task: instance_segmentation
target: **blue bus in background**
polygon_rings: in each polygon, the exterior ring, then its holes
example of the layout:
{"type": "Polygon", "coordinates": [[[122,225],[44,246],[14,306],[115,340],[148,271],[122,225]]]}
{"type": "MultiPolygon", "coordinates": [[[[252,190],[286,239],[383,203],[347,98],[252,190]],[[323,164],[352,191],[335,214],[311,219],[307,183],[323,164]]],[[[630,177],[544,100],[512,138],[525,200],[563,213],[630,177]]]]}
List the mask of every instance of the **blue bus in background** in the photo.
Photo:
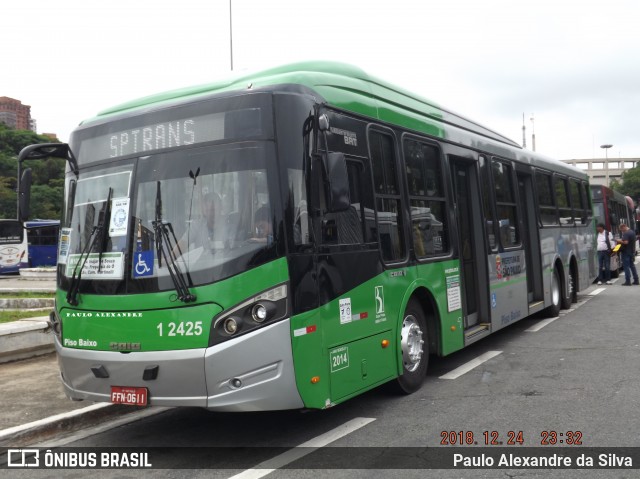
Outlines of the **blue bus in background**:
{"type": "Polygon", "coordinates": [[[36,219],[25,222],[28,246],[28,263],[30,268],[56,266],[57,262],[58,246],[60,224],[60,220],[48,220],[36,219]]]}

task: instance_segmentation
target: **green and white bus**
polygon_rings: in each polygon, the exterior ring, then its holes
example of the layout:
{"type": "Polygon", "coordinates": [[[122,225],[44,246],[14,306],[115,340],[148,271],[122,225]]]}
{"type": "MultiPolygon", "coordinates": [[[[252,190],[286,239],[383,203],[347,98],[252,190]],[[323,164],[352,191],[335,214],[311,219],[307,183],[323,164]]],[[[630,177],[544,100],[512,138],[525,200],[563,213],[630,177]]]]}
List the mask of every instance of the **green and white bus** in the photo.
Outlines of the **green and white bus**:
{"type": "Polygon", "coordinates": [[[497,133],[345,64],[309,62],[289,65],[212,84],[152,96],[111,108],[82,123],[72,134],[69,145],[32,145],[21,152],[20,160],[50,155],[68,158],[65,214],[62,222],[55,312],[51,316],[64,389],[70,398],[140,405],[193,406],[225,411],[327,408],[392,380],[401,392],[410,393],[422,386],[430,354],[447,355],[525,317],[545,309],[554,316],[596,277],[594,229],[586,175],[577,169],[526,150],[497,133]]]}

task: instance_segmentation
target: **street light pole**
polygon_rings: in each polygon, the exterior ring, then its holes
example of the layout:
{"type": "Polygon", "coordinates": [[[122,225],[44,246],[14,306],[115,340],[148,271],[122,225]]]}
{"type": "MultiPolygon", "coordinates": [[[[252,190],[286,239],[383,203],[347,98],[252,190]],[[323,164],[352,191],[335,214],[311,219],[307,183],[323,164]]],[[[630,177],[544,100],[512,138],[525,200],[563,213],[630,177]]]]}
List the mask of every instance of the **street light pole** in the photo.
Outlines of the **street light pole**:
{"type": "Polygon", "coordinates": [[[532,148],[534,152],[536,151],[535,134],[535,127],[534,118],[533,113],[530,119],[532,123],[532,148]]]}
{"type": "Polygon", "coordinates": [[[229,0],[229,15],[230,23],[229,21],[230,27],[230,61],[231,71],[233,71],[233,43],[232,22],[232,2],[233,1],[229,0]]]}
{"type": "Polygon", "coordinates": [[[605,156],[608,161],[608,149],[612,147],[614,145],[610,144],[604,144],[599,147],[605,150],[605,156]]]}
{"type": "Polygon", "coordinates": [[[612,147],[614,145],[610,144],[604,144],[600,146],[600,147],[605,150],[605,165],[604,163],[605,171],[605,178],[607,188],[609,186],[609,182],[608,153],[608,149],[612,147]]]}

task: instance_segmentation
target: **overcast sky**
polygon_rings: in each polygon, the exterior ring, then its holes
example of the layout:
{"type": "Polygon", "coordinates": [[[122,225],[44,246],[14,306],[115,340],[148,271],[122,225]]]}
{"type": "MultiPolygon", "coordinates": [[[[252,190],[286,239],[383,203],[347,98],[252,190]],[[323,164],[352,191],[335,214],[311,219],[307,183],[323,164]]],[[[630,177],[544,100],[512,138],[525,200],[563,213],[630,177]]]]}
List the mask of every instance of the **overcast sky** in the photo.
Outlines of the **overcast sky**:
{"type": "MultiPolygon", "coordinates": [[[[528,149],[535,117],[536,150],[559,159],[603,157],[602,144],[613,144],[608,157],[640,157],[640,2],[636,0],[439,0],[405,0],[383,1],[324,0],[318,3],[299,0],[232,0],[234,70],[252,70],[300,60],[335,60],[350,63],[415,92],[447,108],[479,122],[521,143],[524,112],[528,149]]],[[[40,132],[54,132],[65,142],[76,124],[103,109],[128,100],[166,90],[207,82],[230,75],[229,0],[111,0],[107,3],[82,0],[10,0],[2,4],[0,96],[14,97],[29,105],[40,132]]]]}

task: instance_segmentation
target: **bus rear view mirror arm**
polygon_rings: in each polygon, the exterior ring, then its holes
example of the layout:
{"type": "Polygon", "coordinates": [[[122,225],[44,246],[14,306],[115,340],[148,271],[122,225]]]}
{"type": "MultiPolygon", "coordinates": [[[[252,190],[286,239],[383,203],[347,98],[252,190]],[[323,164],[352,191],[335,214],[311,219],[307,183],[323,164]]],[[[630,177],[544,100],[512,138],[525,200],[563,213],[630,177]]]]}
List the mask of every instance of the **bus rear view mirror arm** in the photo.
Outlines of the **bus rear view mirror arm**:
{"type": "Polygon", "coordinates": [[[32,168],[27,168],[22,174],[19,185],[18,200],[18,219],[22,222],[26,221],[30,215],[30,196],[32,180],[32,168]]]}
{"type": "Polygon", "coordinates": [[[26,160],[41,159],[52,157],[65,159],[69,164],[71,169],[77,178],[79,170],[77,161],[68,144],[64,143],[44,143],[40,144],[30,145],[22,149],[18,157],[19,164],[26,160]]]}

